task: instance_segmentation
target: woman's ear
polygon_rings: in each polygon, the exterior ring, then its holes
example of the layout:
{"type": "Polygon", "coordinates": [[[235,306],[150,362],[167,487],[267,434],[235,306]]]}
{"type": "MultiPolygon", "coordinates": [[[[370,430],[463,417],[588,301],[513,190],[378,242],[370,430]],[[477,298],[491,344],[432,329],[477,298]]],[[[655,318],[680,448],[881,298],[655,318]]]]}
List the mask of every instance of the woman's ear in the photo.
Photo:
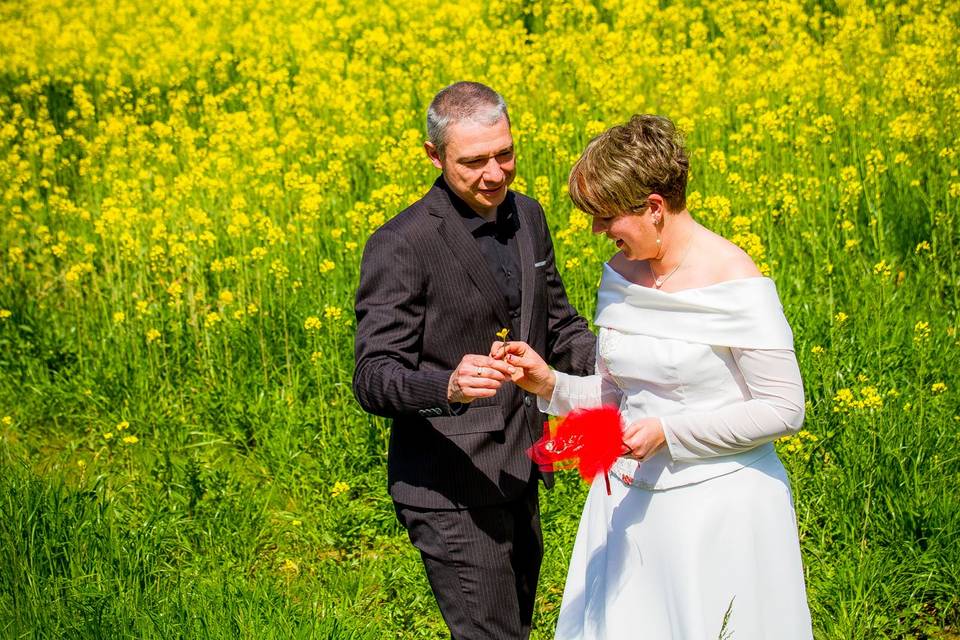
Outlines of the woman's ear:
{"type": "Polygon", "coordinates": [[[663,221],[663,216],[667,213],[665,200],[658,194],[654,193],[649,196],[647,200],[647,204],[651,217],[652,222],[656,225],[658,225],[663,221]]]}

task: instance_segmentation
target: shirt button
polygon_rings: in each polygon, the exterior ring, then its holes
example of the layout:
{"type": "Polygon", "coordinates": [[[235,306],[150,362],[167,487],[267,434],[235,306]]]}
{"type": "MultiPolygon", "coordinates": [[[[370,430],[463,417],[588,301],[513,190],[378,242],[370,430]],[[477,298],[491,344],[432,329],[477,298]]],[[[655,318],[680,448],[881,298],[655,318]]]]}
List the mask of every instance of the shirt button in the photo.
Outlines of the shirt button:
{"type": "Polygon", "coordinates": [[[524,402],[525,406],[529,407],[532,405],[532,401],[530,396],[525,396],[524,398],[524,402]]]}

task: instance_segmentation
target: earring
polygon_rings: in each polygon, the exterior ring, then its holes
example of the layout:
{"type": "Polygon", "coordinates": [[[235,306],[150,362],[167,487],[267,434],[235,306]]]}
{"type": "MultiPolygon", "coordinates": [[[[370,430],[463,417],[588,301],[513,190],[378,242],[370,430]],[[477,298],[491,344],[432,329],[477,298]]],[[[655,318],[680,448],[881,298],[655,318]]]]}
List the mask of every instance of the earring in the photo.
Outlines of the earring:
{"type": "Polygon", "coordinates": [[[661,233],[659,229],[657,229],[656,243],[657,247],[657,251],[656,255],[654,259],[660,259],[662,251],[662,242],[661,233]]]}
{"type": "Polygon", "coordinates": [[[652,217],[652,220],[655,225],[659,225],[661,221],[661,217],[657,215],[652,217]]]}

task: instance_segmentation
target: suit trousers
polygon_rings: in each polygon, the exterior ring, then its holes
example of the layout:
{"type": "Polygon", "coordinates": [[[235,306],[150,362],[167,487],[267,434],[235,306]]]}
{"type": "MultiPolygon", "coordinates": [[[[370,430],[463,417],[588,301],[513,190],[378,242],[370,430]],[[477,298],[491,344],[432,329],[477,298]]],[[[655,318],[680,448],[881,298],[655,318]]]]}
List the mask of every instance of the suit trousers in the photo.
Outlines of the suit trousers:
{"type": "Polygon", "coordinates": [[[454,640],[526,640],[530,632],[536,589],[543,552],[537,483],[533,481],[523,496],[510,502],[488,506],[449,510],[425,510],[394,503],[398,519],[407,530],[412,543],[420,551],[428,579],[444,619],[454,640]]]}

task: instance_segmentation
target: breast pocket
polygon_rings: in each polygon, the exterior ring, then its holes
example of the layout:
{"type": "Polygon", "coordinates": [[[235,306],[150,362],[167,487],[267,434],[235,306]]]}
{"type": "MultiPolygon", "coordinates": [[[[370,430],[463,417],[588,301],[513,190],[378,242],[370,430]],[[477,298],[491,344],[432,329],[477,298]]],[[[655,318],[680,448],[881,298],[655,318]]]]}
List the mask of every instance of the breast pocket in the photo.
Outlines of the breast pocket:
{"type": "Polygon", "coordinates": [[[452,436],[503,431],[505,427],[505,423],[501,407],[498,405],[493,406],[470,406],[462,415],[433,417],[427,419],[435,430],[446,436],[452,436]]]}

